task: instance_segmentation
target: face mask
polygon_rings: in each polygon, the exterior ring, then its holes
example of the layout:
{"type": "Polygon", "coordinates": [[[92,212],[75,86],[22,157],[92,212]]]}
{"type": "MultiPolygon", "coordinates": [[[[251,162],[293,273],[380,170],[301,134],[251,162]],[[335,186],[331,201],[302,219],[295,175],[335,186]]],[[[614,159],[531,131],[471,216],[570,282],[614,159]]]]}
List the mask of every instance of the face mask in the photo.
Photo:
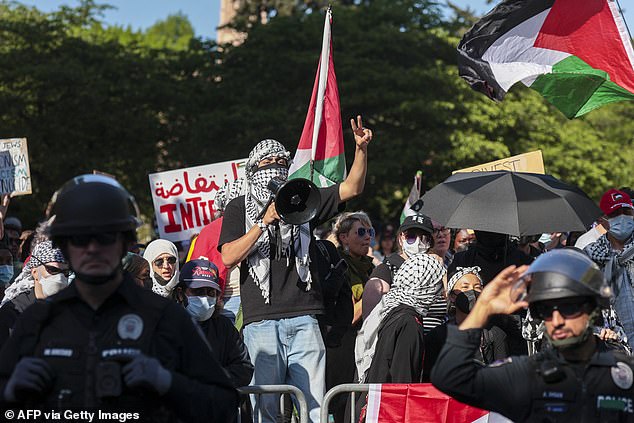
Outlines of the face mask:
{"type": "Polygon", "coordinates": [[[427,241],[421,241],[421,237],[418,237],[413,244],[409,244],[406,239],[403,243],[403,250],[408,257],[421,253],[424,253],[429,250],[430,246],[427,241]]]}
{"type": "Polygon", "coordinates": [[[186,308],[192,317],[198,321],[205,321],[209,319],[213,313],[215,308],[216,301],[216,297],[202,296],[187,296],[188,304],[186,308]]]}
{"type": "Polygon", "coordinates": [[[269,194],[268,184],[272,178],[276,177],[280,178],[283,180],[288,180],[288,168],[282,165],[275,163],[273,163],[257,169],[254,173],[252,177],[252,181],[255,186],[269,194]]]}
{"type": "Polygon", "coordinates": [[[610,225],[609,233],[615,238],[620,241],[624,241],[628,239],[632,234],[634,230],[634,220],[633,216],[623,215],[618,216],[607,220],[610,225]]]}
{"type": "Polygon", "coordinates": [[[61,273],[55,275],[51,275],[47,277],[41,277],[39,280],[44,296],[47,297],[51,296],[62,290],[64,288],[68,286],[69,282],[67,277],[61,273]]]}
{"type": "Polygon", "coordinates": [[[0,283],[3,284],[7,284],[12,278],[14,274],[14,270],[12,265],[0,265],[0,283]]]}
{"type": "Polygon", "coordinates": [[[169,282],[162,277],[162,276],[155,272],[154,273],[154,279],[160,284],[158,285],[164,286],[169,282]]]}
{"type": "Polygon", "coordinates": [[[476,239],[478,243],[486,247],[494,248],[503,247],[506,241],[506,235],[501,234],[482,231],[476,231],[476,239]]]}
{"type": "Polygon", "coordinates": [[[467,291],[461,292],[457,295],[455,303],[457,309],[463,312],[463,313],[468,314],[473,308],[480,293],[474,290],[469,290],[467,291]]]}

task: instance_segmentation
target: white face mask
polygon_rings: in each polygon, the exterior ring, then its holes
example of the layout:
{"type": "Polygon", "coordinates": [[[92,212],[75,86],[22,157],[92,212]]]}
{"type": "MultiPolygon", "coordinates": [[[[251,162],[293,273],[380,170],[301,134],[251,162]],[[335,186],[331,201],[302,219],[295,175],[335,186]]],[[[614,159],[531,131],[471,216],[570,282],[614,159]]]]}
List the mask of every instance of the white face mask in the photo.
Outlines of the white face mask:
{"type": "Polygon", "coordinates": [[[39,282],[41,286],[43,295],[46,297],[52,296],[53,295],[65,288],[69,285],[69,280],[64,274],[60,273],[54,275],[50,275],[46,277],[40,277],[39,282]]]}
{"type": "Polygon", "coordinates": [[[427,252],[430,248],[430,244],[426,241],[422,241],[420,237],[417,237],[413,244],[409,244],[405,238],[403,241],[403,252],[409,257],[418,254],[427,252]]]}
{"type": "Polygon", "coordinates": [[[205,321],[209,319],[213,313],[215,308],[216,301],[216,297],[202,296],[187,296],[188,304],[186,308],[192,317],[198,321],[205,321]]]}

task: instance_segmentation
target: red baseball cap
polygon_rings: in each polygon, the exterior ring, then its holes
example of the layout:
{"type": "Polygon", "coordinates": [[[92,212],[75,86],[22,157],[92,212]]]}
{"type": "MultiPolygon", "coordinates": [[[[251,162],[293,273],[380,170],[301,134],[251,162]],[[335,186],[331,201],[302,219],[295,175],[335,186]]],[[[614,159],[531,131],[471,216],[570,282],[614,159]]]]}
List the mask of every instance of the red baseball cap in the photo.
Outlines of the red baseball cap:
{"type": "Polygon", "coordinates": [[[612,213],[618,209],[624,207],[629,208],[633,208],[632,201],[629,195],[625,192],[614,189],[610,189],[603,195],[600,201],[600,207],[604,214],[608,215],[612,213]]]}

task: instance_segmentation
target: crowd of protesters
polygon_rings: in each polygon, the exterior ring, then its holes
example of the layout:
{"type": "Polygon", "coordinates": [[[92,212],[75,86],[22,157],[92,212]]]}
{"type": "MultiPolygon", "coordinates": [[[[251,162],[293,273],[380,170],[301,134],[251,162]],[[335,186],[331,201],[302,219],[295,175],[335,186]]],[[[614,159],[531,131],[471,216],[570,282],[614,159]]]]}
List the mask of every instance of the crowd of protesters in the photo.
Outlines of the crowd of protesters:
{"type": "MultiPolygon", "coordinates": [[[[486,286],[495,283],[508,267],[528,265],[551,250],[581,250],[597,265],[613,294],[609,302],[602,303],[591,333],[614,349],[630,355],[634,341],[634,210],[628,188],[608,189],[599,201],[603,214],[586,233],[550,233],[514,238],[508,235],[468,228],[449,228],[414,210],[397,226],[390,222],[379,224],[363,211],[344,212],[345,202],[363,193],[371,133],[359,118],[351,122],[355,143],[354,161],[345,181],[319,190],[320,205],[312,220],[295,226],[280,219],[267,184],[273,178],[287,179],[292,154],[279,142],[269,139],[259,142],[249,154],[245,178],[225,185],[216,196],[217,217],[193,241],[186,259],[176,244],[161,238],[139,245],[130,226],[120,230],[97,224],[71,233],[51,216],[34,230],[23,230],[20,220],[10,216],[7,196],[2,199],[3,236],[0,245],[0,283],[3,296],[0,311],[0,357],[9,360],[0,367],[0,382],[5,406],[54,403],[47,397],[65,381],[72,385],[81,377],[52,374],[60,367],[50,355],[81,354],[70,348],[61,348],[54,338],[68,336],[66,328],[57,333],[47,317],[34,316],[34,304],[67,304],[73,300],[89,304],[86,311],[74,305],[57,313],[96,318],[113,304],[107,293],[88,291],[103,281],[135,285],[120,294],[127,301],[145,299],[177,320],[184,309],[196,324],[183,329],[205,353],[188,352],[190,358],[211,360],[222,375],[197,378],[194,362],[180,367],[174,364],[176,352],[150,348],[151,354],[124,358],[125,366],[113,366],[118,381],[112,393],[67,403],[79,407],[102,407],[109,395],[123,397],[126,388],[151,387],[153,401],[184,400],[183,395],[171,394],[174,386],[202,383],[224,391],[248,385],[293,385],[305,393],[310,421],[317,423],[326,390],[343,383],[428,383],[453,327],[464,325],[486,286]],[[109,246],[121,237],[125,242],[115,270],[98,277],[82,269],[73,253],[78,247],[109,246]],[[28,326],[33,320],[52,343],[43,350],[23,347],[37,329],[28,326]],[[145,378],[146,368],[155,370],[145,378]],[[131,292],[140,288],[144,296],[131,292]],[[165,301],[180,307],[168,308],[165,301]]],[[[551,346],[543,315],[520,308],[509,314],[492,316],[483,323],[472,360],[485,367],[514,355],[534,354],[551,346]]],[[[268,423],[287,419],[299,405],[291,402],[284,410],[275,396],[244,397],[237,417],[237,400],[202,405],[190,400],[172,408],[180,420],[195,420],[198,407],[231,408],[235,411],[200,414],[250,422],[254,411],[268,423]]],[[[351,403],[343,395],[329,404],[334,422],[349,422],[351,403]]],[[[129,317],[119,321],[118,332],[123,339],[121,324],[128,324],[132,332],[144,323],[129,317]]],[[[360,394],[354,414],[363,420],[366,399],[360,394]]],[[[101,373],[109,370],[94,363],[82,371],[101,373]]],[[[147,408],[146,396],[130,396],[147,408]]],[[[180,345],[190,345],[189,341],[166,341],[180,345]]],[[[64,390],[54,393],[62,399],[64,390]]]]}

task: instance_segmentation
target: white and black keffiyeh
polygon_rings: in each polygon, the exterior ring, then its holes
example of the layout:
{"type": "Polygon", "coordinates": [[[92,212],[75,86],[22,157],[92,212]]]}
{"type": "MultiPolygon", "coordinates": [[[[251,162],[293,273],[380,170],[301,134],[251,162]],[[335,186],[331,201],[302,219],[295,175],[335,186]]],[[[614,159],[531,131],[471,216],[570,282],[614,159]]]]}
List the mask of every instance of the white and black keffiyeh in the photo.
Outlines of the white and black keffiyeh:
{"type": "Polygon", "coordinates": [[[223,214],[227,204],[233,199],[241,195],[245,194],[246,186],[246,178],[239,178],[234,181],[226,183],[223,187],[218,190],[214,199],[214,209],[222,215],[223,214]]]}
{"type": "Polygon", "coordinates": [[[474,266],[472,267],[457,267],[455,271],[449,280],[447,284],[447,293],[450,293],[454,288],[456,284],[461,278],[467,274],[474,274],[479,280],[482,285],[482,280],[479,273],[482,269],[478,266],[474,266]]]}
{"type": "Polygon", "coordinates": [[[0,306],[7,302],[12,300],[22,293],[31,291],[34,286],[34,280],[30,270],[41,265],[53,262],[68,263],[59,248],[55,248],[48,239],[37,244],[34,248],[31,254],[30,260],[26,262],[21,272],[11,285],[6,288],[4,293],[4,297],[0,306]]]}
{"type": "Polygon", "coordinates": [[[446,272],[446,270],[440,262],[426,253],[421,253],[409,257],[400,267],[396,274],[394,282],[387,294],[382,297],[383,308],[381,315],[381,319],[388,315],[391,310],[402,304],[412,306],[420,315],[425,316],[433,302],[442,289],[442,279],[446,272]]]}
{"type": "MultiPolygon", "coordinates": [[[[258,216],[268,201],[271,194],[267,187],[270,180],[274,177],[288,178],[288,168],[280,167],[274,167],[258,170],[257,166],[260,161],[272,157],[285,158],[290,165],[290,154],[280,142],[270,139],[262,140],[251,152],[247,164],[247,187],[245,195],[245,229],[247,233],[253,226],[257,224],[258,216]]],[[[288,258],[292,256],[294,251],[296,268],[301,281],[307,284],[306,290],[310,290],[312,282],[309,266],[310,262],[309,258],[310,228],[308,223],[301,225],[291,225],[279,222],[279,238],[277,242],[281,242],[282,255],[288,258]]],[[[261,291],[266,304],[270,303],[270,262],[271,258],[270,243],[270,237],[275,234],[270,228],[260,236],[248,256],[248,271],[261,291]]]]}
{"type": "Polygon", "coordinates": [[[162,239],[157,239],[148,244],[144,252],[143,257],[150,264],[150,275],[152,282],[152,291],[155,293],[164,297],[168,297],[172,290],[178,285],[179,279],[179,274],[178,249],[172,242],[162,239]],[[161,255],[166,253],[176,258],[175,269],[174,274],[170,280],[163,286],[156,278],[153,268],[153,262],[161,255]]]}

